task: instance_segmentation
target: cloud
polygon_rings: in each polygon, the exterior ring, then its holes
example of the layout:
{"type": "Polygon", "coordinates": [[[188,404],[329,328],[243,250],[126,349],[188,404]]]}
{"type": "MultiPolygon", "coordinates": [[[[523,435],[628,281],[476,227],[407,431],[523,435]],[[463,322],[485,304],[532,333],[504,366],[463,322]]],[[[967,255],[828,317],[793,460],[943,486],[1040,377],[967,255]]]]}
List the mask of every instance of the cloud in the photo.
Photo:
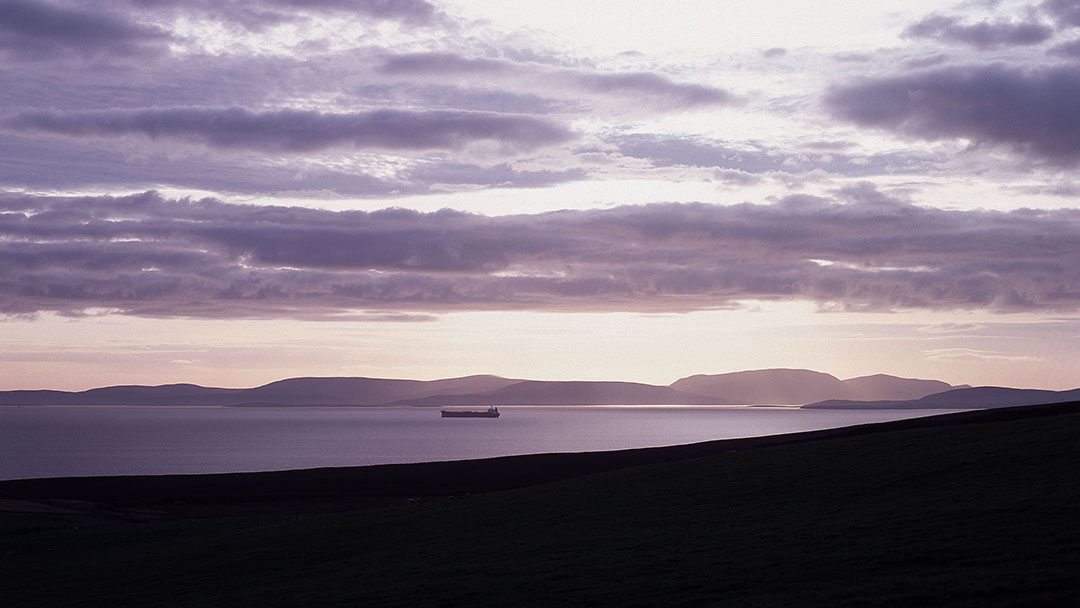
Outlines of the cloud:
{"type": "MultiPolygon", "coordinates": [[[[416,22],[421,23],[430,21],[437,13],[435,6],[425,0],[268,0],[264,0],[268,5],[308,11],[316,10],[326,10],[347,12],[385,19],[398,19],[408,22],[416,22]]],[[[245,0],[244,2],[235,2],[232,4],[251,4],[245,0]]],[[[214,5],[221,0],[210,0],[214,5]]],[[[188,0],[178,0],[184,3],[188,0]]]]}
{"type": "Polygon", "coordinates": [[[1076,0],[1045,0],[1040,6],[1053,16],[1057,25],[1062,28],[1066,28],[1080,26],[1080,3],[1076,0]]]}
{"type": "Polygon", "coordinates": [[[36,59],[54,59],[67,56],[90,58],[104,56],[131,58],[153,56],[167,52],[167,43],[172,37],[169,33],[155,26],[138,23],[122,15],[98,10],[86,10],[80,7],[60,6],[28,0],[6,0],[0,7],[0,51],[23,58],[36,59]]]}
{"type": "Polygon", "coordinates": [[[850,176],[915,173],[925,171],[940,159],[905,153],[887,153],[864,155],[843,151],[853,145],[845,142],[809,142],[806,151],[770,148],[754,142],[728,142],[701,138],[642,133],[611,138],[610,142],[616,145],[619,153],[628,157],[645,159],[657,167],[683,166],[735,170],[751,174],[774,173],[805,173],[817,170],[850,176]]]}
{"type": "Polygon", "coordinates": [[[1023,194],[1046,195],[1064,197],[1080,197],[1080,183],[1069,181],[1055,183],[1051,182],[1039,185],[1015,186],[1014,190],[1023,194]]]}
{"type": "Polygon", "coordinates": [[[833,55],[833,59],[836,61],[846,63],[866,63],[872,60],[872,56],[865,53],[841,53],[833,55]]]}
{"type": "Polygon", "coordinates": [[[1052,37],[1054,32],[1053,28],[1038,22],[1018,22],[1008,21],[982,22],[968,25],[962,24],[959,18],[940,15],[931,15],[909,26],[904,30],[903,35],[908,38],[929,39],[952,44],[961,44],[982,50],[1010,46],[1021,46],[1037,44],[1045,41],[1052,37]]]}
{"type": "Polygon", "coordinates": [[[586,93],[621,98],[656,108],[671,109],[685,109],[703,106],[732,104],[736,99],[727,91],[716,87],[697,84],[676,82],[663,74],[645,71],[629,72],[608,72],[563,68],[555,69],[532,62],[520,62],[503,59],[465,57],[457,54],[431,52],[393,55],[386,56],[378,69],[380,73],[397,76],[417,76],[429,78],[446,78],[477,77],[515,80],[517,86],[539,88],[546,92],[569,89],[586,93]]]}
{"type": "Polygon", "coordinates": [[[436,83],[408,83],[400,86],[384,85],[364,85],[353,88],[346,93],[373,105],[414,107],[419,106],[434,109],[452,109],[466,111],[494,112],[508,114],[555,115],[562,113],[581,112],[580,102],[572,99],[557,99],[527,92],[517,92],[503,88],[487,88],[480,86],[443,85],[436,83]]]}
{"type": "Polygon", "coordinates": [[[441,184],[452,185],[480,185],[492,187],[525,187],[529,188],[542,187],[584,179],[589,175],[585,170],[577,167],[561,170],[523,170],[515,168],[508,162],[486,167],[466,163],[444,162],[427,162],[408,170],[403,177],[415,184],[425,184],[428,189],[441,184]]]}
{"type": "Polygon", "coordinates": [[[194,53],[170,55],[155,61],[126,62],[122,65],[62,61],[36,62],[4,71],[0,97],[0,115],[9,116],[21,110],[83,111],[96,110],[117,110],[121,108],[218,107],[238,106],[268,108],[281,96],[295,99],[304,94],[325,95],[327,91],[340,91],[341,73],[334,62],[326,61],[314,67],[306,61],[293,57],[244,55],[212,56],[194,53]]]}
{"type": "Polygon", "coordinates": [[[135,189],[166,186],[219,192],[252,194],[292,192],[329,192],[353,196],[390,195],[396,191],[405,192],[426,191],[427,185],[369,175],[361,170],[345,170],[305,164],[301,158],[292,163],[270,162],[263,156],[241,157],[228,154],[212,157],[205,155],[130,154],[119,145],[106,147],[79,140],[37,139],[0,135],[0,164],[5,185],[35,190],[106,189],[135,189]]]}
{"type": "Polygon", "coordinates": [[[834,151],[842,151],[856,146],[855,142],[840,140],[817,140],[803,144],[804,148],[815,150],[834,151]]]}
{"type": "Polygon", "coordinates": [[[915,330],[918,334],[943,335],[965,333],[969,333],[985,329],[986,325],[975,323],[963,323],[947,322],[917,327],[915,330]]]}
{"type": "Polygon", "coordinates": [[[783,159],[769,154],[768,150],[760,146],[740,146],[727,142],[707,140],[699,138],[668,136],[657,134],[633,134],[614,138],[612,142],[617,146],[620,154],[634,158],[648,159],[654,166],[677,166],[710,167],[736,169],[751,173],[756,173],[781,169],[783,159]]]}
{"type": "Polygon", "coordinates": [[[763,176],[734,169],[717,169],[714,173],[713,178],[718,181],[728,184],[743,186],[753,185],[762,182],[763,176]]]}
{"type": "Polygon", "coordinates": [[[318,195],[333,194],[352,197],[380,197],[422,194],[452,189],[544,187],[588,178],[589,173],[583,168],[527,169],[505,161],[489,165],[455,161],[452,154],[431,154],[410,161],[392,173],[371,174],[360,160],[355,168],[346,161],[327,166],[309,162],[303,157],[267,159],[265,155],[209,154],[173,155],[163,154],[128,154],[121,146],[101,147],[81,140],[33,139],[0,135],[0,166],[4,166],[3,179],[8,186],[38,190],[51,190],[171,187],[228,193],[285,195],[308,193],[318,195]]]}
{"type": "Polygon", "coordinates": [[[996,361],[1008,363],[1031,362],[1038,362],[1043,360],[1042,358],[1028,355],[1014,355],[997,351],[957,347],[958,348],[931,349],[922,352],[923,356],[928,360],[951,363],[969,361],[996,361]]]}
{"type": "Polygon", "coordinates": [[[11,194],[0,196],[0,313],[15,315],[49,311],[76,315],[93,308],[146,316],[326,318],[369,310],[427,314],[453,310],[569,310],[675,312],[733,306],[744,300],[807,300],[851,310],[932,309],[987,309],[1002,312],[1080,309],[1080,211],[950,211],[919,207],[882,195],[866,184],[837,193],[845,201],[797,195],[771,205],[656,204],[608,209],[492,217],[449,211],[421,213],[399,209],[342,212],[163,198],[151,192],[125,197],[66,198],[11,194]]]}
{"type": "Polygon", "coordinates": [[[86,112],[25,112],[8,119],[5,124],[12,129],[78,137],[108,137],[131,134],[196,142],[220,149],[266,150],[280,152],[308,152],[333,148],[400,150],[460,149],[473,142],[493,141],[508,149],[529,150],[550,144],[568,141],[573,135],[561,126],[540,118],[456,111],[425,111],[381,110],[347,113],[327,113],[299,110],[281,110],[260,112],[234,107],[225,109],[180,108],[139,110],[113,110],[86,112]]]}
{"type": "Polygon", "coordinates": [[[1053,46],[1048,52],[1049,54],[1069,58],[1080,59],[1080,39],[1069,41],[1053,46]]]}
{"type": "Polygon", "coordinates": [[[978,144],[1000,145],[1063,165],[1073,165],[1080,159],[1080,106],[1074,102],[1080,98],[1080,66],[1068,65],[1028,69],[996,63],[987,65],[959,66],[899,75],[864,79],[831,88],[825,97],[825,104],[835,116],[863,126],[887,129],[904,135],[927,140],[966,138],[978,144]]]}
{"type": "Polygon", "coordinates": [[[466,73],[471,74],[486,74],[505,73],[513,70],[513,63],[505,60],[485,58],[468,58],[452,53],[412,53],[387,56],[379,68],[380,72],[393,75],[404,74],[444,74],[450,72],[458,74],[466,73]]]}
{"type": "Polygon", "coordinates": [[[682,108],[710,105],[730,104],[734,100],[729,93],[718,88],[694,84],[675,83],[670,79],[660,74],[649,72],[633,72],[631,73],[577,73],[574,77],[581,87],[589,91],[608,94],[613,93],[625,96],[645,96],[646,99],[667,101],[663,105],[682,108]]]}
{"type": "Polygon", "coordinates": [[[126,5],[145,14],[156,14],[162,16],[206,16],[253,31],[260,31],[269,26],[296,21],[313,14],[352,15],[364,18],[396,21],[408,25],[428,25],[439,21],[441,14],[432,3],[422,0],[181,0],[127,0],[126,5]]]}
{"type": "Polygon", "coordinates": [[[911,68],[925,68],[930,67],[944,63],[948,60],[948,55],[941,53],[935,53],[926,56],[914,57],[904,61],[904,66],[911,68]]]}

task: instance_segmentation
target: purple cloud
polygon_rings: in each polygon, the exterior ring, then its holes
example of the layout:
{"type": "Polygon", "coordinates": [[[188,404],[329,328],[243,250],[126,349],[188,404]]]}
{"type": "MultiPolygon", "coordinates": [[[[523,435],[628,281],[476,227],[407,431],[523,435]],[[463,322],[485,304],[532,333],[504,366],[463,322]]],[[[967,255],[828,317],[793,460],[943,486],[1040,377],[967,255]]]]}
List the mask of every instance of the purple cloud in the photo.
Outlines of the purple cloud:
{"type": "MultiPolygon", "coordinates": [[[[423,22],[431,20],[437,13],[435,6],[425,0],[264,0],[270,5],[302,10],[333,10],[360,14],[385,19],[401,19],[406,21],[423,22]]],[[[221,0],[214,0],[215,3],[221,0]]]]}
{"type": "Polygon", "coordinates": [[[682,166],[737,170],[752,174],[775,172],[798,173],[819,169],[842,175],[857,176],[924,172],[940,159],[897,153],[877,154],[864,156],[845,151],[851,144],[831,142],[811,142],[807,147],[811,152],[772,149],[758,144],[736,144],[702,138],[693,138],[647,134],[634,134],[611,139],[621,154],[628,157],[646,159],[656,167],[682,166]]]}
{"type": "Polygon", "coordinates": [[[1024,69],[1001,64],[950,67],[904,75],[864,79],[832,88],[825,97],[825,103],[835,116],[863,126],[884,128],[906,135],[928,140],[967,138],[979,143],[1003,145],[1063,165],[1073,165],[1080,159],[1080,103],[1080,66],[1073,65],[1034,69],[1024,69]]]}
{"type": "Polygon", "coordinates": [[[32,189],[113,188],[123,189],[168,186],[233,193],[330,192],[353,196],[390,195],[395,192],[424,192],[428,185],[370,176],[358,171],[344,171],[314,166],[267,163],[264,158],[229,155],[208,158],[204,155],[187,155],[171,158],[167,155],[130,155],[120,146],[103,147],[79,140],[37,139],[0,135],[0,162],[5,185],[32,189]]]}
{"type": "Polygon", "coordinates": [[[866,63],[872,60],[872,56],[865,53],[842,53],[833,55],[833,59],[836,61],[846,63],[866,63]]]}
{"type": "Polygon", "coordinates": [[[4,167],[4,183],[10,186],[33,189],[120,188],[144,188],[168,186],[232,193],[257,194],[314,193],[321,195],[328,193],[354,197],[395,196],[431,193],[445,187],[490,187],[495,188],[544,187],[588,178],[588,172],[579,168],[538,170],[521,169],[504,162],[491,165],[464,163],[437,154],[427,155],[392,175],[370,176],[360,169],[334,168],[309,164],[301,157],[269,161],[261,154],[179,155],[130,155],[120,146],[102,147],[96,142],[49,138],[34,139],[0,134],[0,166],[4,167]]]}
{"type": "Polygon", "coordinates": [[[1080,1],[1076,0],[1044,0],[1041,7],[1053,16],[1058,26],[1064,28],[1080,26],[1080,1]]]}
{"type": "Polygon", "coordinates": [[[340,92],[340,73],[325,65],[315,69],[298,59],[279,56],[252,56],[238,55],[215,57],[199,54],[175,54],[154,61],[126,62],[121,68],[113,64],[58,61],[35,63],[0,72],[0,116],[7,117],[24,110],[78,111],[181,107],[270,107],[281,95],[297,98],[306,93],[324,94],[328,91],[340,92]]]}
{"type": "Polygon", "coordinates": [[[848,141],[818,140],[809,142],[802,146],[808,149],[830,151],[841,151],[849,149],[857,145],[854,142],[848,141]]]}
{"type": "Polygon", "coordinates": [[[935,53],[930,55],[912,58],[904,61],[904,66],[911,68],[925,68],[935,66],[944,63],[948,60],[948,56],[941,53],[935,53]]]}
{"type": "Polygon", "coordinates": [[[907,27],[903,33],[904,37],[936,40],[942,42],[967,45],[982,50],[1007,46],[1020,46],[1038,44],[1050,38],[1053,34],[1053,28],[1038,22],[1012,22],[1006,21],[984,22],[968,25],[962,24],[959,18],[940,15],[931,15],[907,27]]]}
{"type": "Polygon", "coordinates": [[[506,73],[512,71],[514,64],[504,60],[484,58],[468,58],[452,53],[409,53],[405,54],[393,55],[387,57],[379,68],[380,72],[388,74],[444,74],[449,72],[459,74],[485,74],[506,73]]]}
{"type": "Polygon", "coordinates": [[[422,83],[417,85],[410,83],[402,86],[382,85],[363,85],[349,91],[356,100],[365,100],[372,104],[420,106],[428,108],[435,108],[515,114],[549,115],[558,113],[580,111],[580,104],[572,99],[562,100],[544,97],[534,94],[517,92],[510,90],[422,83]]]}
{"type": "Polygon", "coordinates": [[[720,105],[732,103],[733,99],[729,92],[717,88],[694,84],[677,83],[660,74],[649,72],[634,72],[630,73],[578,73],[573,77],[585,90],[601,93],[616,94],[624,96],[643,96],[647,100],[662,100],[664,105],[685,108],[707,105],[720,105]]]}
{"type": "Polygon", "coordinates": [[[413,183],[424,184],[428,187],[435,185],[482,185],[490,187],[532,188],[548,186],[585,179],[588,175],[587,171],[578,167],[561,170],[537,170],[533,171],[516,169],[507,163],[484,167],[473,164],[449,162],[429,162],[418,166],[406,172],[405,178],[413,183]]]}
{"type": "Polygon", "coordinates": [[[474,141],[494,141],[509,149],[526,150],[571,140],[570,132],[550,121],[531,117],[455,111],[426,111],[383,110],[349,113],[323,113],[314,111],[286,110],[255,112],[236,107],[225,109],[188,109],[117,110],[86,112],[25,112],[5,121],[9,128],[75,137],[107,137],[131,134],[199,142],[215,148],[305,152],[340,147],[398,150],[459,149],[474,141]]]}
{"type": "Polygon", "coordinates": [[[1080,210],[952,211],[912,206],[863,184],[836,192],[839,201],[798,195],[770,205],[659,204],[514,216],[489,217],[450,211],[422,213],[396,209],[373,212],[339,212],[283,207],[235,206],[211,200],[169,200],[152,193],[123,197],[72,198],[0,195],[0,311],[15,315],[49,310],[72,315],[93,307],[146,316],[273,317],[311,318],[360,310],[511,310],[684,311],[730,306],[747,299],[808,300],[856,309],[926,308],[930,309],[1075,310],[1080,306],[1080,210]]]}
{"type": "Polygon", "coordinates": [[[713,179],[722,183],[741,186],[747,186],[756,184],[762,182],[764,178],[760,175],[734,169],[717,169],[713,175],[713,179]]]}
{"type": "Polygon", "coordinates": [[[136,8],[154,12],[170,11],[175,14],[202,14],[255,31],[277,24],[297,20],[308,14],[328,13],[349,14],[381,20],[394,20],[411,25],[421,25],[433,23],[440,16],[435,6],[425,0],[192,0],[128,0],[128,4],[136,8]]]}
{"type": "Polygon", "coordinates": [[[1080,39],[1070,41],[1056,45],[1049,50],[1049,54],[1064,57],[1076,59],[1080,59],[1080,39]]]}
{"type": "Polygon", "coordinates": [[[549,82],[555,87],[571,87],[590,93],[628,98],[656,107],[681,109],[700,106],[730,104],[735,100],[730,93],[722,89],[703,85],[676,82],[662,74],[651,72],[599,72],[566,68],[554,70],[529,62],[516,62],[503,59],[469,58],[451,53],[413,53],[387,56],[378,70],[384,74],[434,77],[483,75],[496,76],[518,75],[549,82]]]}
{"type": "Polygon", "coordinates": [[[23,58],[50,59],[67,56],[90,58],[101,56],[128,57],[143,57],[157,55],[167,51],[166,42],[172,38],[169,33],[155,26],[140,24],[120,15],[97,10],[91,11],[78,7],[59,6],[28,0],[6,0],[0,7],[0,50],[23,58]]]}

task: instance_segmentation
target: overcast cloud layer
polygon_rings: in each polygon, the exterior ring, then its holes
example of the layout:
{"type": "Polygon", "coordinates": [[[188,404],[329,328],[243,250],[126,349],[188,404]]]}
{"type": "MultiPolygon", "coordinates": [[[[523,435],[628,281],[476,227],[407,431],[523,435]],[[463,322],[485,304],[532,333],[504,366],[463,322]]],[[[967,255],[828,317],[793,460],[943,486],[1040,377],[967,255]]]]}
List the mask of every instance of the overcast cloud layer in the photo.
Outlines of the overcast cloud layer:
{"type": "MultiPolygon", "coordinates": [[[[1025,180],[1024,192],[1076,192],[1071,170],[1077,161],[1080,11],[1072,0],[1050,0],[1030,5],[1008,2],[943,6],[932,12],[899,12],[877,47],[786,48],[787,38],[763,38],[761,47],[717,46],[714,54],[659,54],[655,49],[612,46],[587,54],[550,44],[527,30],[507,31],[466,12],[471,2],[353,0],[153,1],[0,0],[0,187],[12,190],[117,193],[153,188],[214,193],[222,197],[261,195],[289,205],[291,197],[374,200],[391,207],[398,197],[510,188],[554,188],[546,208],[589,206],[591,199],[558,200],[571,184],[641,181],[693,184],[693,194],[654,199],[727,201],[734,190],[746,189],[740,200],[764,201],[802,192],[820,195],[866,178],[892,183],[916,174],[927,204],[952,203],[934,184],[993,174],[1001,208],[1030,206],[1008,181],[1025,180]]],[[[467,211],[471,200],[460,195],[449,204],[467,211]]],[[[656,26],[674,44],[692,33],[665,32],[656,26]]],[[[597,24],[597,45],[607,29],[597,24]]],[[[607,204],[621,202],[615,189],[607,204]]]]}
{"type": "Polygon", "coordinates": [[[996,212],[935,210],[895,200],[865,184],[837,193],[836,201],[797,195],[771,205],[656,204],[600,210],[492,217],[449,211],[425,214],[404,210],[334,212],[299,208],[231,205],[212,200],[169,200],[151,192],[126,197],[62,198],[7,195],[0,199],[0,312],[17,315],[51,310],[72,316],[103,308],[143,316],[270,317],[310,318],[362,310],[505,310],[683,311],[736,306],[743,300],[804,299],[843,309],[878,310],[905,308],[1073,311],[1080,302],[1080,212],[1072,210],[996,212]]]}
{"type": "MultiPolygon", "coordinates": [[[[896,9],[874,26],[877,38],[846,46],[834,35],[810,44],[781,35],[725,47],[727,38],[677,53],[598,40],[556,44],[535,28],[501,29],[469,2],[355,0],[151,1],[0,0],[0,191],[0,313],[107,310],[147,316],[307,318],[356,310],[539,310],[682,311],[735,306],[746,300],[807,300],[835,309],[1075,310],[1078,302],[1077,166],[1080,160],[1080,1],[1054,0],[896,9]]],[[[659,31],[655,34],[677,48],[692,31],[659,31]]]]}

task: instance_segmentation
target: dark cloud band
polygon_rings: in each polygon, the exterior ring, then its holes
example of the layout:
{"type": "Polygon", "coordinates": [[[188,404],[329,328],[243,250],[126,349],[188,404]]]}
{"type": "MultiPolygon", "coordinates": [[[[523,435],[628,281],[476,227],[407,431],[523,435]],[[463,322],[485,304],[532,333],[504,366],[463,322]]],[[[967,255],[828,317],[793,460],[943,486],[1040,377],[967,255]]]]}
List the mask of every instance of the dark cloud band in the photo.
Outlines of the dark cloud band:
{"type": "Polygon", "coordinates": [[[443,77],[456,75],[502,77],[515,75],[521,77],[539,79],[556,88],[571,88],[581,92],[630,99],[639,104],[643,103],[656,109],[683,109],[703,106],[732,104],[736,99],[728,91],[715,87],[697,84],[676,82],[665,75],[654,72],[598,72],[579,69],[552,69],[528,62],[515,62],[504,59],[470,58],[451,53],[412,53],[387,56],[379,68],[380,73],[399,76],[443,77]]]}
{"type": "Polygon", "coordinates": [[[60,198],[9,195],[0,197],[0,312],[14,315],[53,310],[70,315],[99,307],[137,315],[238,317],[283,316],[301,318],[359,310],[510,310],[683,311],[731,306],[748,299],[807,300],[859,309],[928,308],[932,309],[1075,310],[1080,304],[1080,211],[947,211],[913,206],[891,198],[866,184],[839,192],[837,201],[797,195],[773,205],[660,204],[491,218],[446,210],[427,214],[397,209],[369,212],[335,212],[298,208],[229,205],[212,200],[169,200],[152,193],[126,197],[60,198]]]}
{"type": "Polygon", "coordinates": [[[928,140],[967,138],[977,143],[1003,145],[1067,166],[1080,161],[1080,104],[1075,103],[1080,97],[1080,65],[1067,65],[1038,69],[1025,69],[1002,64],[984,65],[948,67],[896,76],[866,79],[832,88],[825,97],[826,106],[837,116],[863,126],[884,128],[906,135],[928,140]]]}
{"type": "Polygon", "coordinates": [[[165,43],[173,37],[169,33],[155,26],[137,23],[126,16],[102,11],[89,11],[79,7],[58,6],[26,0],[6,0],[0,4],[0,50],[18,56],[34,59],[51,59],[71,55],[88,57],[97,56],[135,57],[158,54],[166,50],[165,43]]]}
{"type": "Polygon", "coordinates": [[[398,150],[459,149],[475,141],[494,141],[510,149],[528,150],[572,139],[572,133],[548,120],[533,117],[457,111],[420,111],[382,110],[353,113],[323,113],[314,111],[286,110],[259,112],[234,107],[226,109],[193,109],[187,108],[82,112],[25,112],[6,121],[8,128],[76,137],[106,137],[131,134],[199,142],[213,147],[288,152],[308,152],[338,147],[398,150]]]}
{"type": "Polygon", "coordinates": [[[940,15],[931,15],[905,29],[904,33],[905,37],[937,40],[942,42],[967,45],[979,49],[989,49],[1010,46],[1023,46],[1041,43],[1052,37],[1054,33],[1053,28],[1035,21],[1025,22],[1000,21],[965,24],[958,18],[940,15]]]}

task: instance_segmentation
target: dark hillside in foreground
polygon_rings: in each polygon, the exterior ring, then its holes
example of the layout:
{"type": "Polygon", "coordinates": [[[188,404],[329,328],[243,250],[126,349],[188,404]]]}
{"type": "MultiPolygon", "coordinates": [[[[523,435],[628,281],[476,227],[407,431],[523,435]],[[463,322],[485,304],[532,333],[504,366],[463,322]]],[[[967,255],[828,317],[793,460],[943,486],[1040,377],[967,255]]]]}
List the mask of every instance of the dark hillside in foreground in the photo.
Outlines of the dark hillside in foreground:
{"type": "Polygon", "coordinates": [[[1076,605],[1080,600],[1080,442],[1080,403],[1053,406],[980,411],[853,429],[844,434],[755,447],[744,445],[697,458],[650,464],[507,491],[335,514],[188,520],[116,525],[86,517],[65,521],[63,514],[6,513],[0,547],[7,582],[0,591],[4,605],[147,606],[389,605],[393,606],[640,605],[957,606],[1076,605]]]}

